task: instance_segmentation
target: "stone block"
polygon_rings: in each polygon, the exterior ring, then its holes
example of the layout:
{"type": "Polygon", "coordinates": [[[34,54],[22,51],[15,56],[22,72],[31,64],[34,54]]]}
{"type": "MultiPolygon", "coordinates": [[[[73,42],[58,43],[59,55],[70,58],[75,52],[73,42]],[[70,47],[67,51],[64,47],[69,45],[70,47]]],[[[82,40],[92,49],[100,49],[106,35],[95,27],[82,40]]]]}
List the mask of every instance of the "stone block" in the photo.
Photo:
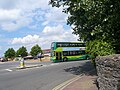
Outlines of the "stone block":
{"type": "Polygon", "coordinates": [[[96,64],[97,66],[96,65],[98,75],[98,79],[97,79],[99,86],[100,90],[120,90],[120,54],[115,54],[117,55],[105,56],[101,56],[97,58],[96,59],[96,64]]]}

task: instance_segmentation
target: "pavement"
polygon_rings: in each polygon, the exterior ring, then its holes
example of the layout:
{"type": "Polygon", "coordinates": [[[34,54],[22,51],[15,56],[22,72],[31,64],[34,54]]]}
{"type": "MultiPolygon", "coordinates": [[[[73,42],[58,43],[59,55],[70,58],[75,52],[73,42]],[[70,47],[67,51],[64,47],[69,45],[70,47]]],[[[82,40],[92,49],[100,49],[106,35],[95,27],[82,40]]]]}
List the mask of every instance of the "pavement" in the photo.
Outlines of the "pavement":
{"type": "Polygon", "coordinates": [[[85,75],[83,76],[77,80],[71,83],[62,89],[60,90],[98,90],[98,89],[95,82],[97,77],[98,76],[87,76],[85,75]]]}
{"type": "Polygon", "coordinates": [[[97,84],[96,81],[97,77],[96,70],[94,70],[88,74],[82,74],[78,76],[76,76],[76,77],[64,82],[64,83],[61,84],[52,89],[53,90],[98,90],[97,84]]]}

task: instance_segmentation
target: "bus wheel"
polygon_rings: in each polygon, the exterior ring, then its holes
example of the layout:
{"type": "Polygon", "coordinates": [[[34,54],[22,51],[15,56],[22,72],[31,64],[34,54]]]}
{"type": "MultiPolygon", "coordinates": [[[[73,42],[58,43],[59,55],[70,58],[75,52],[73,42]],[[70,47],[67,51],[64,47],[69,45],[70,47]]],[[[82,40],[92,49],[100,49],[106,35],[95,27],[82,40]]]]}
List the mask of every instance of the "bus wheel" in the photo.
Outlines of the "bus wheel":
{"type": "Polygon", "coordinates": [[[87,56],[86,59],[89,60],[91,58],[87,56]]]}
{"type": "Polygon", "coordinates": [[[64,56],[63,61],[68,61],[67,57],[65,57],[64,56]]]}

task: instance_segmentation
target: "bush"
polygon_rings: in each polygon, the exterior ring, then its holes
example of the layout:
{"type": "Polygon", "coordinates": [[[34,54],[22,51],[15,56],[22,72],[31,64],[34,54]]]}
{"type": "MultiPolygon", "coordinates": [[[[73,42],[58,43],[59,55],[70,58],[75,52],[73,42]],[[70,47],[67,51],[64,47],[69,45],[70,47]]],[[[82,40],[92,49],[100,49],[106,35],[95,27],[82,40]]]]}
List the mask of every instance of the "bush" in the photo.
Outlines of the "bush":
{"type": "Polygon", "coordinates": [[[91,58],[92,63],[95,65],[95,58],[98,56],[103,56],[113,54],[115,53],[113,48],[111,44],[112,43],[108,43],[104,41],[100,40],[92,40],[94,41],[90,41],[86,43],[86,53],[89,53],[91,58]]]}

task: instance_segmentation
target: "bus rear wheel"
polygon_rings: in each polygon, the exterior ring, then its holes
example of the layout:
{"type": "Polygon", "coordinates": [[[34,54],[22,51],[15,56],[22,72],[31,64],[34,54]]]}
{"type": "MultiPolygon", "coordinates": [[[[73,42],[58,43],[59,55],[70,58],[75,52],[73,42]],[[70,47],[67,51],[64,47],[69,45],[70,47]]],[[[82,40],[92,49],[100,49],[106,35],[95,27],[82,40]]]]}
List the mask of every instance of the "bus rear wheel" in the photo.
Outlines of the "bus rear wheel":
{"type": "Polygon", "coordinates": [[[91,58],[88,56],[87,55],[86,60],[89,60],[91,58]]]}
{"type": "Polygon", "coordinates": [[[68,59],[69,58],[65,57],[64,56],[63,61],[68,61],[68,59]]]}

